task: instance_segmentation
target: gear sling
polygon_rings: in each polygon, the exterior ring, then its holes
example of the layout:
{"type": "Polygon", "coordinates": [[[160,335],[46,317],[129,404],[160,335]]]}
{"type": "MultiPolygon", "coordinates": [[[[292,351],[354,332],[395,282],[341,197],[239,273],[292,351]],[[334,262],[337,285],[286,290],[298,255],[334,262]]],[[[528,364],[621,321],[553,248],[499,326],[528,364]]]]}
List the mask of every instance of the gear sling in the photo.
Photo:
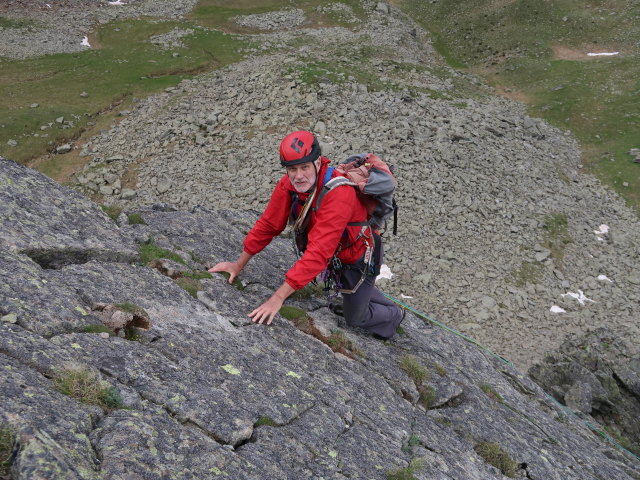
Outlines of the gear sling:
{"type": "MultiPolygon", "coordinates": [[[[394,216],[394,235],[396,231],[397,207],[392,195],[397,183],[390,167],[373,154],[360,154],[349,157],[336,168],[329,167],[323,179],[323,185],[318,195],[318,199],[314,210],[317,212],[325,195],[335,188],[344,185],[355,186],[358,197],[366,207],[368,213],[366,222],[350,222],[347,226],[363,226],[355,240],[364,239],[365,252],[361,260],[354,264],[343,264],[338,257],[341,247],[337,249],[322,275],[325,282],[325,290],[329,290],[332,282],[338,292],[346,294],[355,293],[367,276],[375,276],[379,274],[382,258],[381,237],[374,230],[381,225],[386,225],[386,220],[393,212],[394,216]],[[358,282],[350,289],[342,288],[339,272],[348,269],[359,270],[362,274],[358,282]],[[335,169],[346,175],[331,178],[335,169]]],[[[307,232],[310,218],[308,214],[315,197],[315,188],[298,213],[298,196],[292,192],[293,202],[290,214],[290,222],[293,226],[295,252],[299,255],[306,249],[308,239],[307,232]]]]}

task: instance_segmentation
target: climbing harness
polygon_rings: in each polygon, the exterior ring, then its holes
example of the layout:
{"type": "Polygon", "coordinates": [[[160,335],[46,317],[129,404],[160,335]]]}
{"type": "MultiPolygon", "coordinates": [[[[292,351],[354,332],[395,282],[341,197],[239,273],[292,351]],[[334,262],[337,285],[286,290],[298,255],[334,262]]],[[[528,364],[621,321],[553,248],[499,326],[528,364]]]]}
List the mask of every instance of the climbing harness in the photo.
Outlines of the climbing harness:
{"type": "Polygon", "coordinates": [[[327,294],[329,300],[336,297],[338,293],[345,294],[351,294],[355,293],[365,280],[367,276],[373,276],[379,274],[379,258],[380,240],[376,241],[376,236],[372,231],[370,226],[364,225],[353,243],[364,237],[365,249],[365,253],[357,263],[353,264],[343,264],[338,257],[342,248],[339,247],[328,264],[326,269],[320,274],[321,279],[324,283],[324,290],[327,294]],[[342,284],[340,278],[340,271],[350,269],[361,271],[361,276],[357,283],[350,289],[346,289],[342,284]],[[365,234],[366,230],[370,230],[370,235],[365,234]],[[331,294],[332,291],[336,293],[331,294]]]}

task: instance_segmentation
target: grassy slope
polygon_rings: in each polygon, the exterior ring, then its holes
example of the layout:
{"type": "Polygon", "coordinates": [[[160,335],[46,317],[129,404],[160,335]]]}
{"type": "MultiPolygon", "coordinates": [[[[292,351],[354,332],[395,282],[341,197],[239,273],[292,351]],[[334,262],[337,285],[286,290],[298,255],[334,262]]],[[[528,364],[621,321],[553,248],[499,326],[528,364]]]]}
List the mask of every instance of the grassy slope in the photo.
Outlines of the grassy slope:
{"type": "Polygon", "coordinates": [[[397,4],[435,35],[435,45],[453,66],[464,67],[482,75],[502,92],[528,103],[532,116],[542,117],[558,127],[571,130],[581,143],[584,152],[583,163],[606,183],[621,194],[640,213],[640,165],[633,162],[628,150],[640,147],[640,63],[636,61],[640,48],[640,4],[631,0],[590,1],[564,0],[537,2],[522,0],[440,0],[433,2],[418,0],[397,0],[397,4]],[[621,55],[613,57],[587,57],[585,53],[621,51],[621,55]]]}
{"type": "Polygon", "coordinates": [[[117,105],[125,105],[133,97],[142,97],[174,85],[198,72],[214,69],[240,59],[239,48],[247,45],[234,37],[218,31],[200,29],[192,22],[160,22],[144,19],[120,21],[101,26],[92,37],[91,42],[101,47],[79,53],[49,55],[23,60],[0,59],[0,155],[25,163],[43,154],[54,146],[79,135],[99,112],[107,111],[117,105]],[[163,49],[148,42],[150,37],[170,31],[176,27],[196,29],[192,35],[183,39],[184,48],[163,49]],[[6,143],[11,139],[17,140],[19,146],[11,147],[6,143]],[[55,122],[58,117],[64,117],[65,123],[55,122]],[[31,104],[38,104],[38,108],[31,108],[31,104]]]}
{"type": "MultiPolygon", "coordinates": [[[[295,3],[288,0],[201,0],[184,21],[158,21],[154,19],[140,19],[119,21],[100,26],[90,37],[90,42],[95,48],[79,53],[49,55],[23,60],[13,60],[0,57],[0,155],[31,165],[59,181],[64,181],[70,173],[84,162],[75,151],[65,155],[46,156],[57,146],[82,135],[88,137],[109,126],[115,119],[118,111],[126,109],[134,99],[158,92],[198,73],[214,69],[241,59],[241,48],[249,46],[232,33],[251,33],[248,29],[239,27],[231,20],[234,16],[260,13],[292,6],[305,9],[306,26],[345,24],[337,13],[320,14],[314,9],[324,3],[320,0],[309,0],[295,3]],[[175,28],[195,29],[195,33],[182,39],[184,48],[163,49],[148,42],[152,36],[168,32],[175,28]],[[9,140],[17,140],[18,146],[7,145],[9,140]],[[64,118],[63,124],[55,121],[60,117],[64,118]]],[[[0,17],[0,26],[4,28],[27,28],[29,24],[0,17]]],[[[353,8],[356,15],[364,14],[357,0],[346,0],[353,8]]]]}

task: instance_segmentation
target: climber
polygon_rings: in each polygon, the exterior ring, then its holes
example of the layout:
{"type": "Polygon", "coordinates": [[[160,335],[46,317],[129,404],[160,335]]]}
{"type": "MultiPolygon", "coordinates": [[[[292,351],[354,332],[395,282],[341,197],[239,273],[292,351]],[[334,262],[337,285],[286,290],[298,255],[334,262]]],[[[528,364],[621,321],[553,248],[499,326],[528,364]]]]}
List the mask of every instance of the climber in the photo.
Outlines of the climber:
{"type": "Polygon", "coordinates": [[[312,281],[331,264],[336,267],[337,276],[343,292],[342,314],[349,325],[364,328],[378,338],[387,339],[392,337],[403,318],[404,312],[373,286],[383,255],[380,238],[372,228],[367,226],[367,210],[358,198],[354,186],[344,186],[335,188],[325,195],[320,208],[315,210],[318,193],[327,179],[341,175],[329,166],[330,160],[322,156],[318,139],[309,131],[297,131],[285,136],[280,145],[280,161],[287,171],[276,185],[266,209],[244,240],[244,250],[235,262],[222,262],[207,270],[211,272],[229,272],[229,284],[236,278],[252,257],[261,251],[284,230],[290,220],[296,224],[296,230],[303,230],[304,242],[297,242],[301,256],[285,275],[285,281],[267,301],[249,313],[253,322],[270,324],[286,300],[294,291],[302,288],[312,281]],[[364,263],[365,254],[377,257],[375,270],[364,263]]]}

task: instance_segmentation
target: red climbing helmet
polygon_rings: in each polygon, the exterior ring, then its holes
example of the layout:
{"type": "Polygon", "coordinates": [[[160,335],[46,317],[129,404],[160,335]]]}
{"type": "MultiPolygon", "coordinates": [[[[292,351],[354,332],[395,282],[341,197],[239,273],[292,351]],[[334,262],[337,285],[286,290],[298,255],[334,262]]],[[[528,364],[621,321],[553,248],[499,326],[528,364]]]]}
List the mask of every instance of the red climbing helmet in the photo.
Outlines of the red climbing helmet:
{"type": "Polygon", "coordinates": [[[280,145],[280,158],[282,166],[291,166],[314,161],[320,156],[321,150],[318,141],[314,135],[308,131],[301,130],[288,134],[282,141],[280,145]]]}

